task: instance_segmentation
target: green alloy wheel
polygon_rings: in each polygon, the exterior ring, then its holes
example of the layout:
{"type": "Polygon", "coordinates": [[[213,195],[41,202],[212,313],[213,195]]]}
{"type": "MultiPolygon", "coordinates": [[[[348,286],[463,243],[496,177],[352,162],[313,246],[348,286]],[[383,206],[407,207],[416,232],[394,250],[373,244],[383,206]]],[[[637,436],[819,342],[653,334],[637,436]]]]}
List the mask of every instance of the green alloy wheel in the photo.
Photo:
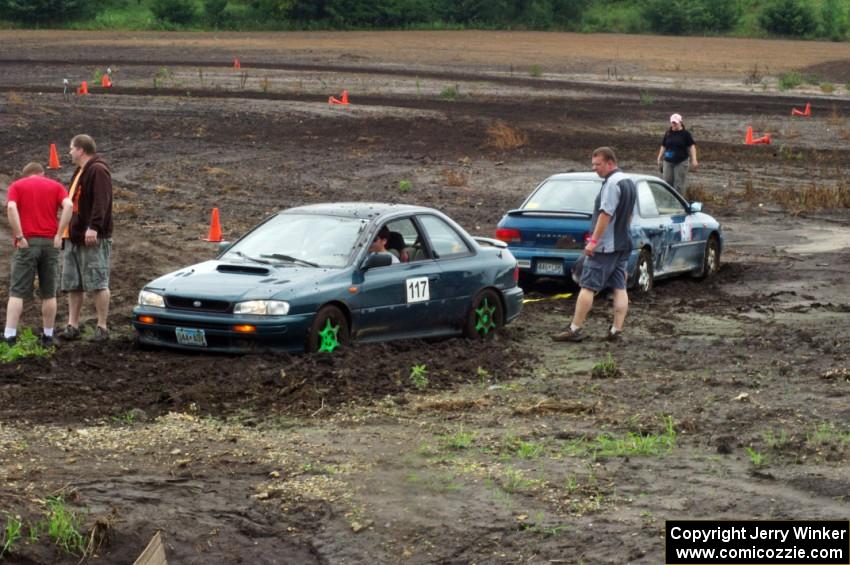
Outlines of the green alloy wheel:
{"type": "Polygon", "coordinates": [[[313,322],[307,341],[306,348],[307,352],[325,352],[332,353],[342,346],[349,345],[349,333],[347,319],[337,306],[325,306],[319,310],[313,322]]]}
{"type": "Polygon", "coordinates": [[[464,334],[471,339],[481,339],[488,338],[495,334],[504,324],[504,313],[500,299],[496,292],[491,289],[486,289],[478,294],[474,300],[467,318],[464,334]]]}

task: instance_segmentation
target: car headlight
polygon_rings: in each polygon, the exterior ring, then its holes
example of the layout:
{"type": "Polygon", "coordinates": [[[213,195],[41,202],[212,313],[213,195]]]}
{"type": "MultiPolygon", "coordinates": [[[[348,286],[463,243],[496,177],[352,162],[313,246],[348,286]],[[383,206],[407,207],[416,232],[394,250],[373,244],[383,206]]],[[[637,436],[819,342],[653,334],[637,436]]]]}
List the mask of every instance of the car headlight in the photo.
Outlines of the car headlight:
{"type": "Polygon", "coordinates": [[[289,311],[289,303],[284,301],[266,300],[253,300],[237,303],[234,307],[234,314],[272,315],[286,315],[289,311]]]}
{"type": "Polygon", "coordinates": [[[147,306],[163,308],[165,307],[164,297],[162,295],[149,291],[145,290],[141,290],[138,297],[138,304],[143,306],[147,306]]]}

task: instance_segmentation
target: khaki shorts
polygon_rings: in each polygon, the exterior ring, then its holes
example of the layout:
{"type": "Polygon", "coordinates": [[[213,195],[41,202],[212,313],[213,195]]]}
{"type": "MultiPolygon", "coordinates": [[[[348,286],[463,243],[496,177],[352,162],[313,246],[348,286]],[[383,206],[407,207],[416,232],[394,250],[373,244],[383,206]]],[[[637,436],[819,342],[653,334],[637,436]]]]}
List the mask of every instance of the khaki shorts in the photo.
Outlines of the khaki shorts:
{"type": "Polygon", "coordinates": [[[110,260],[112,243],[111,239],[99,240],[96,246],[75,245],[66,239],[65,245],[61,286],[62,292],[75,291],[91,291],[109,289],[110,260]]]}
{"type": "Polygon", "coordinates": [[[53,238],[34,238],[27,238],[29,248],[17,248],[13,254],[11,264],[10,296],[23,299],[29,299],[33,298],[34,280],[37,273],[39,284],[39,296],[43,299],[55,298],[58,294],[59,272],[59,250],[53,247],[53,238]]]}

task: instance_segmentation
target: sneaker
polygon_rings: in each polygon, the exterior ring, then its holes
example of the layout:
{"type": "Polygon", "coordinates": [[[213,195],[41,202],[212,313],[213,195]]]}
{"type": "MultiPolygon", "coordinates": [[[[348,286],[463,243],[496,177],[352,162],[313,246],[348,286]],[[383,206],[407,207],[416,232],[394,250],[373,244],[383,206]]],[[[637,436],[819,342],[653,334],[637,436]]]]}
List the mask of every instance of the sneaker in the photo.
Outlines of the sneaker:
{"type": "Polygon", "coordinates": [[[4,337],[3,339],[8,346],[11,347],[15,346],[17,339],[16,335],[11,337],[4,337]]]}
{"type": "Polygon", "coordinates": [[[80,330],[70,325],[68,325],[58,337],[63,341],[75,341],[80,339],[81,335],[80,330]]]}
{"type": "Polygon", "coordinates": [[[574,331],[568,327],[565,331],[552,335],[551,337],[553,341],[562,342],[579,342],[584,339],[584,335],[580,328],[574,331]]]}
{"type": "Polygon", "coordinates": [[[42,347],[47,348],[53,347],[55,345],[55,341],[53,336],[49,336],[41,334],[39,338],[39,342],[42,347]]]}
{"type": "Polygon", "coordinates": [[[93,341],[97,342],[101,342],[109,340],[109,334],[108,330],[104,329],[99,326],[97,326],[94,333],[93,341]]]}
{"type": "Polygon", "coordinates": [[[623,331],[612,332],[610,328],[605,338],[606,341],[611,342],[622,342],[622,337],[623,331]]]}

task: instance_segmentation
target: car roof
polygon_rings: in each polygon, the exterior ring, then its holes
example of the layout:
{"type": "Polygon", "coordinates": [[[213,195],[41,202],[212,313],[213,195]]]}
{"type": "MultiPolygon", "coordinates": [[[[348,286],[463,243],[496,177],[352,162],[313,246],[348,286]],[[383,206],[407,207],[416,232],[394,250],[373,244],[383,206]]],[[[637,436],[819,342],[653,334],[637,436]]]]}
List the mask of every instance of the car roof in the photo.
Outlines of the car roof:
{"type": "MultiPolygon", "coordinates": [[[[553,174],[545,180],[568,180],[591,181],[597,181],[601,182],[603,179],[594,172],[572,172],[568,173],[563,173],[553,174]]],[[[634,181],[645,180],[649,180],[664,181],[656,176],[638,173],[631,173],[623,171],[626,176],[634,181]]]]}
{"type": "Polygon", "coordinates": [[[278,214],[310,214],[370,219],[393,213],[401,213],[434,212],[434,210],[426,207],[402,204],[394,204],[371,202],[342,202],[340,203],[326,203],[307,205],[281,210],[278,214]]]}

